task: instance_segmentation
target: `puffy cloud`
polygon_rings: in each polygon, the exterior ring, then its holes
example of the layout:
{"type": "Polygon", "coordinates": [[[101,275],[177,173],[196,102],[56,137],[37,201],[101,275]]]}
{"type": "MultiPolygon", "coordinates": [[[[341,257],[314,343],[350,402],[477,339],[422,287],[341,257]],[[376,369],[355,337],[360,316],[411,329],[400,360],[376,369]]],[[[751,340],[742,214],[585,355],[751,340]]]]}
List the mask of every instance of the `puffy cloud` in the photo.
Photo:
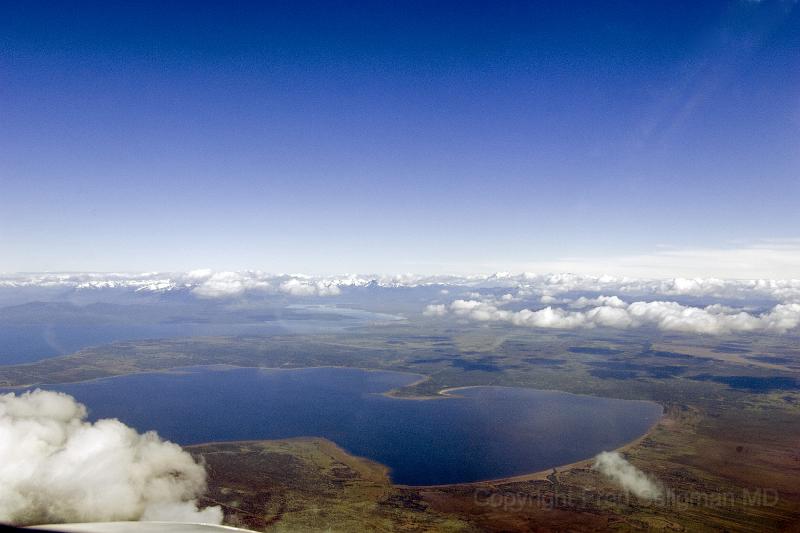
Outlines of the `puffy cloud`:
{"type": "Polygon", "coordinates": [[[188,279],[201,280],[207,279],[213,275],[213,271],[210,269],[196,269],[186,273],[186,276],[188,279]]]}
{"type": "Polygon", "coordinates": [[[0,395],[0,522],[24,525],[47,523],[140,520],[138,519],[221,523],[222,513],[218,506],[198,510],[196,499],[206,488],[205,469],[177,445],[160,439],[154,431],[141,434],[117,420],[106,419],[91,423],[86,421],[86,408],[67,394],[37,390],[19,395],[11,394],[0,395]]]}
{"type": "Polygon", "coordinates": [[[439,316],[443,316],[447,314],[447,309],[446,305],[442,304],[432,304],[427,306],[423,312],[423,315],[435,317],[439,316]]]}
{"type": "Polygon", "coordinates": [[[337,285],[323,280],[317,281],[292,278],[280,284],[280,291],[293,296],[332,296],[340,294],[341,291],[337,285]]]}
{"type": "Polygon", "coordinates": [[[618,485],[624,490],[644,499],[655,499],[660,497],[664,491],[643,472],[630,463],[617,452],[602,452],[595,457],[593,468],[618,485]]]}
{"type": "Polygon", "coordinates": [[[509,311],[501,310],[491,303],[477,300],[467,300],[459,299],[454,301],[450,305],[450,310],[458,316],[466,317],[480,321],[509,321],[512,315],[509,311]]]}
{"type": "MultiPolygon", "coordinates": [[[[800,303],[800,279],[731,279],[679,277],[656,279],[567,273],[547,274],[524,273],[516,275],[506,273],[468,276],[436,275],[381,275],[363,276],[357,275],[312,277],[299,275],[277,275],[254,271],[232,272],[215,272],[206,269],[179,273],[56,273],[7,275],[0,278],[0,288],[53,287],[81,290],[126,289],[145,292],[165,292],[188,289],[205,298],[235,296],[253,290],[301,295],[335,295],[341,287],[368,287],[399,288],[432,286],[445,291],[455,288],[469,289],[470,293],[461,291],[465,298],[480,299],[482,289],[506,289],[521,297],[541,298],[541,304],[551,305],[563,302],[555,297],[561,294],[580,292],[613,296],[629,300],[645,297],[649,299],[677,296],[707,297],[727,299],[770,299],[782,303],[800,303]],[[284,292],[279,286],[291,281],[284,292]]],[[[580,305],[580,298],[572,304],[580,305]]],[[[584,298],[592,300],[588,293],[584,298]]]]}
{"type": "Polygon", "coordinates": [[[653,323],[662,330],[714,334],[721,334],[735,332],[764,331],[783,333],[800,325],[800,304],[778,304],[770,312],[759,315],[754,315],[722,306],[714,305],[703,308],[684,306],[675,302],[655,301],[657,302],[634,302],[627,307],[628,313],[634,318],[634,322],[645,323],[653,323]]]}
{"type": "Polygon", "coordinates": [[[315,279],[299,276],[294,277],[280,276],[269,276],[259,272],[226,272],[194,271],[190,273],[190,278],[195,285],[192,291],[195,295],[204,298],[215,298],[239,296],[247,292],[281,293],[293,296],[332,296],[340,294],[340,288],[333,280],[315,279]]]}
{"type": "MultiPolygon", "coordinates": [[[[644,326],[656,327],[662,330],[708,334],[724,334],[733,332],[764,331],[782,333],[796,328],[800,322],[800,279],[773,280],[769,279],[736,280],[711,278],[687,278],[649,279],[571,274],[500,273],[487,276],[424,276],[420,275],[315,277],[299,275],[274,275],[255,271],[233,272],[214,272],[209,269],[174,274],[154,273],[131,274],[111,273],[22,274],[0,278],[0,288],[51,287],[71,287],[77,290],[129,290],[145,292],[187,290],[202,298],[229,298],[257,292],[267,295],[287,295],[291,297],[322,297],[339,295],[344,287],[367,290],[375,287],[390,288],[431,286],[441,295],[456,293],[462,297],[447,307],[455,315],[478,321],[503,321],[527,327],[559,328],[600,327],[625,328],[644,326]],[[542,303],[543,309],[508,310],[509,303],[523,301],[542,303]],[[692,306],[674,301],[679,296],[710,300],[706,306],[692,306]],[[766,302],[775,306],[769,311],[759,315],[743,306],[751,302],[762,308],[766,302]],[[730,308],[731,302],[742,302],[738,309],[730,308]],[[715,303],[722,300],[727,308],[715,303]]],[[[423,311],[427,316],[444,316],[444,309],[423,311]]]]}
{"type": "Polygon", "coordinates": [[[534,311],[526,309],[510,314],[511,322],[516,325],[532,327],[551,328],[560,328],[569,329],[582,326],[585,322],[585,316],[579,313],[571,313],[558,308],[554,308],[549,306],[540,310],[534,311]]]}
{"type": "Polygon", "coordinates": [[[672,301],[634,302],[629,304],[616,297],[601,296],[594,299],[583,299],[579,306],[596,305],[584,311],[570,311],[562,308],[549,306],[539,310],[523,309],[517,312],[501,309],[495,301],[456,300],[450,304],[450,309],[455,315],[477,321],[507,322],[520,326],[563,329],[605,327],[623,329],[642,326],[653,326],[665,331],[672,331],[716,335],[737,332],[764,331],[782,333],[800,326],[800,304],[779,304],[767,313],[756,315],[719,305],[713,305],[702,308],[683,305],[672,301]]]}
{"type": "Polygon", "coordinates": [[[586,314],[587,323],[593,325],[623,329],[637,325],[635,321],[624,307],[603,305],[589,310],[586,314]]]}
{"type": "Polygon", "coordinates": [[[271,286],[269,282],[261,278],[257,273],[247,272],[243,273],[235,272],[220,272],[211,274],[203,278],[202,275],[209,271],[193,271],[193,275],[192,279],[199,280],[199,284],[193,288],[192,292],[198,296],[205,298],[213,298],[237,296],[248,290],[268,290],[271,286]]]}
{"type": "Polygon", "coordinates": [[[577,308],[584,308],[589,307],[604,306],[618,308],[624,307],[627,305],[623,300],[616,296],[600,296],[596,298],[581,297],[569,304],[570,307],[577,308]]]}

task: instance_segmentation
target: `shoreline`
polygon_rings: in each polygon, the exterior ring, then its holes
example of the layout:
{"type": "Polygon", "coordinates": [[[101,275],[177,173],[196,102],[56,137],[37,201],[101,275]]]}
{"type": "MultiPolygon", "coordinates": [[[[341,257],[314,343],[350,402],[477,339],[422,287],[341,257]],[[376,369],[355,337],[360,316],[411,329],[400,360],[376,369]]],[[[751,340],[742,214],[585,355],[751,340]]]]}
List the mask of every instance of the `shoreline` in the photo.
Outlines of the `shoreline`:
{"type": "MultiPolygon", "coordinates": [[[[569,463],[554,466],[547,469],[510,476],[472,481],[427,485],[414,485],[395,483],[391,478],[391,467],[368,457],[357,455],[344,448],[334,441],[322,436],[297,436],[278,439],[255,439],[227,441],[212,441],[180,446],[184,449],[190,449],[204,446],[257,444],[267,442],[325,442],[352,458],[380,466],[386,474],[390,484],[396,488],[418,490],[427,490],[453,488],[467,488],[527,481],[544,481],[555,472],[556,474],[576,468],[589,466],[595,457],[590,457],[569,463]]],[[[649,427],[647,431],[635,439],[611,450],[600,450],[623,453],[638,445],[647,438],[669,417],[663,412],[661,417],[649,427]]]]}
{"type": "MultiPolygon", "coordinates": [[[[436,489],[455,488],[478,487],[518,482],[533,481],[544,481],[554,473],[558,474],[578,467],[589,466],[585,463],[591,463],[594,457],[590,457],[573,462],[556,466],[543,470],[498,478],[457,483],[451,483],[428,485],[421,485],[393,484],[393,486],[400,488],[425,490],[436,489]]],[[[645,439],[651,435],[659,425],[663,422],[667,415],[664,414],[643,434],[635,439],[612,450],[602,450],[622,453],[638,445],[645,439]]]]}
{"type": "MultiPolygon", "coordinates": [[[[236,445],[255,444],[267,442],[310,442],[319,441],[328,443],[345,454],[356,459],[366,461],[379,466],[386,472],[392,486],[397,488],[421,490],[449,488],[461,488],[529,481],[544,480],[555,471],[558,473],[578,467],[592,461],[592,457],[538,471],[511,476],[466,482],[428,485],[410,485],[391,482],[390,467],[367,457],[355,455],[331,440],[320,436],[300,436],[278,439],[253,439],[234,441],[211,441],[182,446],[183,450],[206,446],[225,445],[236,445]]],[[[639,444],[653,432],[664,420],[664,415],[650,427],[647,432],[636,439],[612,450],[607,451],[624,452],[639,444]]]]}
{"type": "MultiPolygon", "coordinates": [[[[287,371],[330,368],[356,370],[368,372],[389,372],[419,376],[418,379],[406,385],[376,394],[399,400],[428,401],[459,397],[453,392],[474,388],[518,388],[589,397],[600,397],[590,394],[569,392],[558,389],[538,389],[527,387],[500,385],[468,385],[442,388],[435,395],[415,396],[404,396],[397,394],[400,389],[411,387],[432,379],[432,376],[411,371],[334,365],[287,367],[242,366],[224,363],[216,363],[208,365],[187,365],[162,369],[142,370],[70,382],[42,383],[4,387],[9,392],[26,389],[33,389],[40,386],[87,383],[133,375],[175,373],[189,373],[193,369],[204,369],[220,371],[235,369],[246,369],[276,371],[287,371]]],[[[184,449],[203,446],[256,443],[263,442],[322,441],[328,443],[350,457],[379,465],[385,470],[392,486],[400,488],[423,490],[429,489],[477,487],[507,483],[542,480],[546,480],[551,474],[587,465],[594,457],[590,457],[570,463],[554,466],[547,469],[510,476],[465,482],[428,485],[395,484],[391,479],[391,468],[370,458],[353,454],[333,441],[321,436],[308,435],[276,439],[258,439],[204,442],[180,446],[184,449]]],[[[662,413],[658,420],[649,427],[645,433],[633,440],[609,451],[623,452],[637,445],[650,435],[666,418],[665,405],[651,400],[637,399],[611,398],[616,400],[655,403],[661,407],[662,413]]]]}
{"type": "MultiPolygon", "coordinates": [[[[219,371],[239,369],[246,369],[276,371],[288,371],[332,368],[336,369],[357,370],[367,372],[386,372],[421,376],[418,380],[402,387],[410,387],[430,379],[431,376],[410,371],[379,368],[368,368],[353,366],[331,365],[285,367],[247,366],[225,363],[211,363],[213,364],[184,365],[160,369],[139,369],[134,371],[114,374],[73,381],[41,382],[29,384],[0,386],[0,389],[11,391],[58,385],[68,385],[90,383],[102,380],[119,378],[128,376],[148,374],[189,373],[193,369],[205,369],[213,371],[219,371]]],[[[377,394],[389,395],[399,389],[392,389],[377,394]]],[[[397,399],[403,399],[399,395],[397,399]]]]}

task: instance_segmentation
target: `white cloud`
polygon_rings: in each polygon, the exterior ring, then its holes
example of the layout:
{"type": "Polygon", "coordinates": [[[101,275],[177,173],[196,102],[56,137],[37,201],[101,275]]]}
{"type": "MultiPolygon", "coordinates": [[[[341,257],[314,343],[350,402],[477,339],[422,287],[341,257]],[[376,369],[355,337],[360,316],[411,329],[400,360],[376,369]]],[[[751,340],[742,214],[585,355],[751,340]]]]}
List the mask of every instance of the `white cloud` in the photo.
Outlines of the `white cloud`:
{"type": "Polygon", "coordinates": [[[298,297],[311,296],[334,296],[340,294],[340,288],[336,282],[325,279],[314,279],[302,276],[273,276],[254,271],[240,272],[227,272],[193,271],[186,275],[190,284],[194,284],[193,293],[199,297],[206,298],[234,297],[253,292],[272,293],[280,293],[298,297]]]}
{"type": "MultiPolygon", "coordinates": [[[[254,271],[232,272],[214,272],[210,270],[196,270],[184,273],[153,273],[131,274],[109,273],[22,274],[0,277],[0,288],[53,287],[80,290],[130,290],[144,292],[166,292],[178,290],[188,290],[203,298],[233,297],[256,291],[271,294],[281,293],[296,296],[336,296],[343,287],[368,288],[375,286],[390,288],[436,286],[441,295],[456,288],[469,289],[458,291],[466,299],[483,300],[487,289],[504,289],[513,301],[522,298],[540,299],[542,304],[553,305],[567,302],[560,294],[587,292],[571,304],[576,309],[601,303],[591,301],[598,294],[605,294],[607,298],[616,297],[630,301],[637,299],[660,299],[675,296],[707,297],[730,299],[771,299],[780,303],[800,302],[800,279],[729,279],[690,277],[650,278],[566,273],[548,274],[523,273],[515,275],[506,273],[477,276],[425,276],[421,275],[329,276],[276,275],[254,271]]],[[[794,265],[794,274],[800,271],[799,263],[794,265]]],[[[605,305],[614,306],[609,300],[605,305]]]]}
{"type": "MultiPolygon", "coordinates": [[[[686,278],[652,279],[574,274],[499,273],[487,276],[421,276],[417,275],[318,277],[290,274],[274,275],[256,271],[228,272],[197,270],[186,273],[99,274],[95,273],[29,274],[0,278],[0,286],[15,289],[30,287],[71,287],[75,290],[121,290],[169,292],[175,290],[187,290],[202,298],[229,298],[255,293],[296,297],[329,297],[341,294],[342,288],[370,290],[374,287],[391,288],[433,286],[440,295],[456,293],[463,296],[448,306],[455,315],[479,321],[503,321],[523,326],[555,328],[602,327],[625,328],[650,325],[663,330],[713,334],[754,331],[783,333],[799,325],[800,279],[750,279],[686,278]],[[543,303],[544,309],[507,310],[511,303],[524,300],[543,303]],[[708,305],[689,306],[674,300],[679,296],[711,300],[708,305]],[[773,306],[771,311],[757,315],[745,303],[754,303],[757,309],[768,303],[773,306]],[[731,302],[742,302],[738,309],[731,307],[731,302]],[[728,308],[717,305],[714,301],[724,301],[728,308]]],[[[444,311],[427,311],[427,316],[443,316],[444,311]]]]}
{"type": "Polygon", "coordinates": [[[213,275],[213,271],[210,269],[196,269],[186,273],[186,277],[189,279],[203,280],[208,278],[213,275]]]}
{"type": "Polygon", "coordinates": [[[652,480],[643,472],[624,459],[618,452],[602,452],[595,457],[595,461],[592,468],[596,470],[626,491],[631,493],[640,498],[647,499],[654,499],[658,498],[662,495],[663,491],[656,482],[652,480]]]}
{"type": "Polygon", "coordinates": [[[540,310],[534,311],[526,309],[510,314],[511,322],[516,325],[531,327],[572,329],[583,325],[584,321],[584,316],[578,313],[571,313],[558,308],[548,306],[540,310]]]}
{"type": "Polygon", "coordinates": [[[506,322],[520,326],[563,329],[606,327],[621,329],[644,326],[653,326],[665,331],[672,331],[716,335],[734,332],[766,331],[777,333],[782,333],[800,326],[800,304],[778,304],[768,313],[756,315],[723,306],[692,307],[669,301],[639,301],[628,304],[619,298],[601,296],[594,299],[585,299],[579,307],[595,306],[583,311],[572,311],[550,306],[537,310],[524,309],[515,312],[499,308],[494,301],[456,300],[450,304],[450,309],[455,315],[477,321],[506,322]]]}
{"type": "Polygon", "coordinates": [[[596,298],[581,297],[569,304],[570,307],[579,309],[589,307],[604,306],[609,307],[620,308],[626,306],[625,302],[616,296],[600,296],[596,298]]]}
{"type": "Polygon", "coordinates": [[[432,304],[427,306],[423,312],[423,315],[435,317],[447,315],[447,309],[446,305],[442,304],[432,304]]]}
{"type": "Polygon", "coordinates": [[[0,522],[24,525],[47,523],[137,520],[142,519],[220,523],[223,515],[219,507],[197,508],[196,499],[206,488],[205,469],[177,445],[160,439],[154,431],[141,434],[116,420],[106,419],[91,423],[85,421],[86,408],[66,394],[37,390],[19,395],[11,394],[0,395],[0,522]]]}
{"type": "Polygon", "coordinates": [[[280,284],[280,291],[293,296],[334,296],[340,294],[340,289],[336,284],[321,280],[317,281],[292,278],[280,284]]]}
{"type": "Polygon", "coordinates": [[[189,276],[194,280],[203,280],[191,290],[194,294],[203,298],[214,298],[238,296],[242,294],[246,291],[259,290],[268,290],[272,287],[269,282],[259,277],[257,273],[221,272],[211,274],[204,279],[197,277],[197,271],[195,271],[195,277],[189,276]]]}

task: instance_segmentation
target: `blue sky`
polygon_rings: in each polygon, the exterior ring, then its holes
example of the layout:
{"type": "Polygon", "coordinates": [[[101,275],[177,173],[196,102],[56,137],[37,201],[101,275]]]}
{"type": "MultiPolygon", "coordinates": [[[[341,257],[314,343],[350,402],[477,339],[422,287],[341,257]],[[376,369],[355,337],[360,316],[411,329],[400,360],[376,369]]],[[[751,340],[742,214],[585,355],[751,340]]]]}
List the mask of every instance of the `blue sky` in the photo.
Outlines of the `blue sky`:
{"type": "MultiPolygon", "coordinates": [[[[619,258],[658,258],[665,248],[690,263],[696,249],[706,262],[685,271],[714,276],[714,250],[765,249],[781,254],[781,273],[799,267],[800,165],[800,10],[795,2],[636,2],[420,3],[168,3],[2,3],[0,15],[0,271],[248,269],[312,272],[459,272],[567,267],[619,271],[619,258]]],[[[724,274],[736,277],[741,272],[726,264],[724,274]]]]}

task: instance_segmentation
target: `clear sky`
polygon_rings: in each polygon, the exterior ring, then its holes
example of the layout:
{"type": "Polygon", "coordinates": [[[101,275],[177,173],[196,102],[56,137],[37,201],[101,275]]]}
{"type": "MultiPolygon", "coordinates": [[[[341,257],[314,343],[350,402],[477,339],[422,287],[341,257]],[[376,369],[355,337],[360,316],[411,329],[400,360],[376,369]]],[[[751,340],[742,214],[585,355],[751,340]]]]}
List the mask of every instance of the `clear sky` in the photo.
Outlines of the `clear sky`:
{"type": "MultiPolygon", "coordinates": [[[[697,274],[716,275],[714,250],[763,249],[782,255],[782,273],[800,265],[800,149],[800,8],[795,1],[635,1],[627,2],[257,2],[3,2],[0,11],[0,271],[248,269],[310,272],[463,272],[575,266],[571,258],[612,271],[626,258],[693,257],[693,249],[707,255],[697,274]]],[[[724,275],[746,275],[727,264],[724,275]]]]}

